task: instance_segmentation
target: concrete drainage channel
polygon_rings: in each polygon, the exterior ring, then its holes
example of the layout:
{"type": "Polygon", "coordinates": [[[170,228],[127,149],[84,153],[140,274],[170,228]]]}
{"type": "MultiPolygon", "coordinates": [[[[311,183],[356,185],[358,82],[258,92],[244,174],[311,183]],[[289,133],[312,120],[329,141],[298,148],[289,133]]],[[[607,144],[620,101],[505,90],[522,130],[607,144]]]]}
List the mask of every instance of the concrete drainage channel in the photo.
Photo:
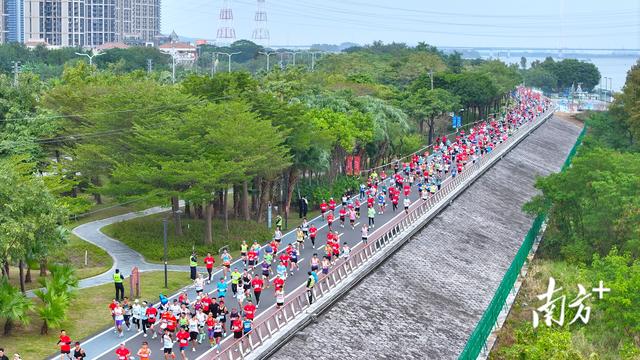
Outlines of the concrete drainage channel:
{"type": "Polygon", "coordinates": [[[444,209],[449,205],[472,184],[516,146],[552,116],[553,112],[543,115],[542,119],[529,128],[525,129],[526,133],[520,134],[507,146],[498,150],[498,154],[494,156],[471,176],[463,182],[454,190],[442,199],[429,211],[402,232],[398,233],[390,243],[372,256],[368,261],[354,271],[327,294],[319,299],[306,310],[304,314],[292,320],[271,338],[245,356],[246,359],[257,360],[267,359],[288,341],[309,324],[316,320],[318,316],[328,309],[345,295],[355,286],[364,279],[387,259],[408,242],[410,238],[425,226],[444,209]]]}

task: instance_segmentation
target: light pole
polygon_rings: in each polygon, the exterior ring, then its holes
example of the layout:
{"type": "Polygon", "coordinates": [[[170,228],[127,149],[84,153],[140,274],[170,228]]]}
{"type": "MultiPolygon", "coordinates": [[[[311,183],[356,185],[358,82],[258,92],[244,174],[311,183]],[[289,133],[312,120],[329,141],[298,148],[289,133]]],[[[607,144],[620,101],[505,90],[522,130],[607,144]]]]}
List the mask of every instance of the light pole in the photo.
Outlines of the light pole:
{"type": "Polygon", "coordinates": [[[288,54],[292,56],[293,58],[293,63],[292,63],[294,67],[296,64],[296,55],[299,53],[295,52],[293,52],[287,51],[282,53],[287,54],[288,54]]]}
{"type": "Polygon", "coordinates": [[[315,55],[317,54],[321,54],[324,52],[320,51],[314,51],[316,52],[310,51],[312,63],[311,64],[311,71],[314,71],[315,65],[315,55]]]}
{"type": "Polygon", "coordinates": [[[174,83],[175,85],[176,77],[176,54],[174,53],[171,54],[172,60],[172,83],[174,83]]]}
{"type": "Polygon", "coordinates": [[[433,70],[434,69],[429,69],[429,73],[428,73],[430,78],[431,84],[431,90],[435,89],[434,88],[433,70]]]}
{"type": "Polygon", "coordinates": [[[103,54],[98,52],[94,53],[92,49],[91,54],[92,55],[85,53],[80,53],[76,52],[75,54],[79,56],[85,56],[89,58],[89,63],[91,67],[92,65],[92,61],[94,57],[102,55],[103,54]]]}
{"type": "Polygon", "coordinates": [[[167,266],[168,258],[168,222],[167,218],[164,218],[163,221],[164,243],[164,259],[163,257],[164,265],[164,287],[168,289],[168,264],[167,266]]]}
{"type": "Polygon", "coordinates": [[[268,52],[264,51],[266,52],[259,52],[257,53],[262,54],[266,56],[266,71],[269,72],[270,66],[270,61],[269,57],[272,55],[277,54],[277,52],[268,52]]]}
{"type": "Polygon", "coordinates": [[[217,54],[224,55],[228,56],[229,63],[228,64],[228,71],[230,74],[231,70],[231,59],[233,55],[236,55],[242,53],[240,52],[229,53],[221,52],[217,52],[217,54]]]}
{"type": "Polygon", "coordinates": [[[212,52],[212,77],[217,71],[217,67],[219,63],[218,56],[218,54],[214,52],[213,54],[212,52]]]}

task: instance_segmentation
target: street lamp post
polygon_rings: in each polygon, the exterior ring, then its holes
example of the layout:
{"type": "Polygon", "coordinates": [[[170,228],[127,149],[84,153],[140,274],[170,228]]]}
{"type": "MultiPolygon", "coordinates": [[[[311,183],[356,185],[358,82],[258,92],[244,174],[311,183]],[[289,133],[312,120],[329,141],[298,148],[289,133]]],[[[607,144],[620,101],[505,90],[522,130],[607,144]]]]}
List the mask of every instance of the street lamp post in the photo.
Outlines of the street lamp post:
{"type": "Polygon", "coordinates": [[[218,58],[218,54],[217,53],[213,53],[212,56],[212,77],[217,71],[217,67],[219,62],[218,58]]]}
{"type": "Polygon", "coordinates": [[[168,289],[168,264],[167,266],[168,258],[168,222],[167,218],[164,218],[163,221],[164,243],[164,260],[163,258],[164,264],[164,287],[168,289]]]}
{"type": "Polygon", "coordinates": [[[284,53],[292,56],[293,60],[293,62],[292,63],[294,67],[296,64],[296,54],[297,56],[298,52],[293,52],[285,51],[287,52],[282,52],[284,53]]]}
{"type": "Polygon", "coordinates": [[[314,52],[310,51],[312,63],[311,64],[311,71],[314,71],[315,65],[315,55],[317,54],[321,54],[324,52],[320,51],[316,51],[314,52]]]}
{"type": "Polygon", "coordinates": [[[431,90],[435,89],[434,88],[433,70],[434,69],[429,69],[429,73],[428,73],[430,78],[431,86],[431,90]]]}
{"type": "Polygon", "coordinates": [[[269,59],[271,55],[274,55],[278,53],[276,52],[270,52],[264,51],[266,52],[259,52],[257,53],[262,54],[266,56],[266,71],[269,72],[270,66],[270,59],[269,59]]]}
{"type": "Polygon", "coordinates": [[[231,60],[233,55],[236,55],[242,53],[240,52],[229,53],[221,52],[217,52],[217,54],[224,55],[228,56],[229,61],[228,66],[228,71],[230,74],[231,70],[231,60]]]}
{"type": "Polygon", "coordinates": [[[92,61],[94,57],[102,55],[102,53],[97,53],[99,52],[93,53],[93,51],[92,50],[91,55],[86,53],[82,53],[76,52],[75,54],[79,56],[86,56],[88,59],[89,57],[89,63],[91,67],[92,65],[92,61]]]}

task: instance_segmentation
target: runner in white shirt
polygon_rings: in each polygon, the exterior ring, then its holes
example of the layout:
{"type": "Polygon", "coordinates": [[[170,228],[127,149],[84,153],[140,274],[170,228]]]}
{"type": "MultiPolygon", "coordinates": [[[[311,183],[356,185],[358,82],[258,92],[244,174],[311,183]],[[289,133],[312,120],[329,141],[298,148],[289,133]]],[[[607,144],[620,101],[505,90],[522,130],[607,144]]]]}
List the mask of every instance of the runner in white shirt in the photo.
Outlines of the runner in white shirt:
{"type": "Polygon", "coordinates": [[[408,215],[408,210],[410,206],[411,202],[411,201],[408,196],[403,199],[403,203],[406,215],[407,213],[408,215]]]}
{"type": "Polygon", "coordinates": [[[201,310],[203,309],[198,309],[195,316],[198,322],[199,334],[198,344],[202,344],[202,343],[206,336],[205,328],[205,324],[207,317],[207,315],[201,310]]]}
{"type": "Polygon", "coordinates": [[[119,305],[113,309],[114,316],[114,319],[116,327],[116,331],[117,331],[119,337],[123,337],[124,336],[123,332],[124,314],[124,309],[119,305]]]}
{"type": "Polygon", "coordinates": [[[200,275],[195,279],[194,284],[197,295],[199,295],[203,292],[205,280],[202,274],[198,274],[200,275]]]}
{"type": "Polygon", "coordinates": [[[171,335],[169,331],[165,329],[164,332],[163,339],[162,337],[163,343],[163,348],[164,356],[165,360],[169,360],[169,358],[174,359],[176,358],[175,354],[173,354],[173,345],[174,343],[172,339],[171,335]]]}
{"type": "Polygon", "coordinates": [[[187,326],[192,344],[192,352],[196,352],[196,344],[198,343],[199,331],[199,326],[198,319],[194,316],[195,317],[191,317],[188,321],[187,326]]]}

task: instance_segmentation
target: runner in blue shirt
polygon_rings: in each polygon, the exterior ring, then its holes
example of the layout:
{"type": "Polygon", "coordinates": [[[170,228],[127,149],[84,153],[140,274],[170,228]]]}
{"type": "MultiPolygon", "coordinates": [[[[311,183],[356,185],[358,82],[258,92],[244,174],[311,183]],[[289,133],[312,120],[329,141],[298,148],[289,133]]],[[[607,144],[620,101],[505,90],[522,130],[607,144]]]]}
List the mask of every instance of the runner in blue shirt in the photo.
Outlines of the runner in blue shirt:
{"type": "Polygon", "coordinates": [[[379,208],[380,209],[379,214],[383,214],[385,209],[385,197],[383,193],[381,192],[380,192],[377,197],[378,204],[379,208]]]}
{"type": "Polygon", "coordinates": [[[218,283],[217,284],[218,296],[219,298],[223,298],[226,296],[227,288],[227,284],[224,277],[221,277],[218,283]]]}

